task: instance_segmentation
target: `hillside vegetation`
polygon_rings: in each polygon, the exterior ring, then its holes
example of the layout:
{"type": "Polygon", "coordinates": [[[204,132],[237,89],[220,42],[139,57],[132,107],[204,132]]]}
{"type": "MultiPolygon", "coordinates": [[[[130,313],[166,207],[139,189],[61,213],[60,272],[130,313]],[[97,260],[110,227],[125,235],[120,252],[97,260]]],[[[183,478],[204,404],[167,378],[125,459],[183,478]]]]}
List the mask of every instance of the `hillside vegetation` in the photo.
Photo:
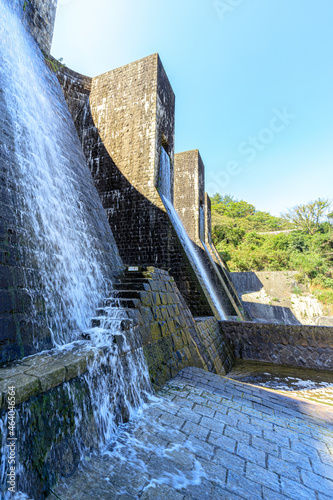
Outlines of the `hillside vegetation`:
{"type": "Polygon", "coordinates": [[[212,199],[212,233],[214,244],[231,271],[278,271],[297,270],[297,281],[309,285],[311,290],[322,303],[333,304],[333,234],[332,213],[330,213],[330,203],[326,200],[321,200],[291,209],[282,217],[275,217],[266,212],[257,211],[254,206],[242,200],[238,201],[229,196],[223,196],[216,194],[212,199]]]}

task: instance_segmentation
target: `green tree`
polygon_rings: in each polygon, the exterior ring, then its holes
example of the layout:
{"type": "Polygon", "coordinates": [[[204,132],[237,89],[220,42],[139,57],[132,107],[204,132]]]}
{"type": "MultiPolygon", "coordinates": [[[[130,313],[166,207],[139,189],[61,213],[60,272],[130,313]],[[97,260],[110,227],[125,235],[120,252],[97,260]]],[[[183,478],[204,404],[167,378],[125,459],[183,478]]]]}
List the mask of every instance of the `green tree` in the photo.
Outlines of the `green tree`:
{"type": "Polygon", "coordinates": [[[227,217],[234,218],[246,217],[252,215],[256,212],[255,206],[246,202],[242,200],[239,201],[234,199],[232,196],[228,195],[223,196],[216,194],[211,198],[212,209],[223,215],[227,217]]]}
{"type": "Polygon", "coordinates": [[[330,232],[333,224],[333,212],[331,212],[327,214],[327,217],[330,228],[330,232]]]}
{"type": "Polygon", "coordinates": [[[326,217],[331,205],[330,201],[327,199],[320,199],[320,198],[314,202],[310,202],[304,205],[298,205],[290,209],[284,214],[281,216],[286,220],[294,224],[296,228],[307,233],[311,235],[315,234],[318,231],[320,224],[324,219],[326,217]]]}

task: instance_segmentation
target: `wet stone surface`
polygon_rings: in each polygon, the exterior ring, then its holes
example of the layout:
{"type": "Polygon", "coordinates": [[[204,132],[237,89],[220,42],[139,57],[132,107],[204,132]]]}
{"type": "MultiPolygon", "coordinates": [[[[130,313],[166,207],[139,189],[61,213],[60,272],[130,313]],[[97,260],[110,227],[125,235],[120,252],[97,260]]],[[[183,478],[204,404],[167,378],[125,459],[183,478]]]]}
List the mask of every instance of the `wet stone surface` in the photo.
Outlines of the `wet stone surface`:
{"type": "MultiPolygon", "coordinates": [[[[256,387],[206,372],[196,368],[187,368],[165,386],[158,398],[141,410],[134,421],[121,427],[116,438],[100,456],[88,456],[71,478],[63,479],[54,491],[62,500],[111,499],[224,499],[307,499],[322,500],[333,497],[333,412],[332,407],[320,404],[301,402],[263,388],[256,387]]],[[[51,494],[50,499],[57,498],[51,494]]]]}

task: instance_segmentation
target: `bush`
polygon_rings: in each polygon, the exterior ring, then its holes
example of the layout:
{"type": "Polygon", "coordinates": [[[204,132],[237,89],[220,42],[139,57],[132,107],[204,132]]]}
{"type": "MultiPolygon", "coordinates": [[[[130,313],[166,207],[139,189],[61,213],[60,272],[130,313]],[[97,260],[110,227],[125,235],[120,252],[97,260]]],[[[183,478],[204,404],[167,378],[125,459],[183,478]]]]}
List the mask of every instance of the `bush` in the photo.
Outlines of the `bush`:
{"type": "Polygon", "coordinates": [[[333,291],[332,289],[328,289],[326,290],[314,290],[313,292],[318,300],[326,305],[328,305],[333,304],[333,291]]]}
{"type": "Polygon", "coordinates": [[[310,283],[321,288],[322,300],[330,300],[330,294],[326,291],[333,291],[333,245],[332,224],[324,222],[318,225],[318,229],[313,235],[299,230],[288,233],[272,234],[259,234],[267,231],[279,229],[290,229],[295,226],[278,217],[273,217],[269,213],[257,211],[254,206],[246,202],[235,200],[230,195],[225,196],[215,195],[212,199],[213,240],[220,255],[232,271],[283,271],[292,270],[297,271],[296,280],[300,283],[310,283]]]}

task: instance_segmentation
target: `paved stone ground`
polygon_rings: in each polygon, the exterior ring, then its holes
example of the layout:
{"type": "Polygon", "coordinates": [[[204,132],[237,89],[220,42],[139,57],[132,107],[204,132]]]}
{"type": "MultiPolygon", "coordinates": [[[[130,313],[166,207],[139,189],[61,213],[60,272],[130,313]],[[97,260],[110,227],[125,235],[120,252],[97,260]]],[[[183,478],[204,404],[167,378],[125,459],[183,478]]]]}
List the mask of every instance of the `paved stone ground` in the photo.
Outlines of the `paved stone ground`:
{"type": "Polygon", "coordinates": [[[254,386],[209,373],[196,368],[187,368],[165,386],[158,399],[142,410],[132,422],[121,427],[117,438],[102,455],[89,457],[74,475],[58,486],[55,492],[61,500],[113,499],[172,500],[258,499],[328,500],[333,498],[333,409],[329,406],[296,400],[267,389],[254,386]]]}

